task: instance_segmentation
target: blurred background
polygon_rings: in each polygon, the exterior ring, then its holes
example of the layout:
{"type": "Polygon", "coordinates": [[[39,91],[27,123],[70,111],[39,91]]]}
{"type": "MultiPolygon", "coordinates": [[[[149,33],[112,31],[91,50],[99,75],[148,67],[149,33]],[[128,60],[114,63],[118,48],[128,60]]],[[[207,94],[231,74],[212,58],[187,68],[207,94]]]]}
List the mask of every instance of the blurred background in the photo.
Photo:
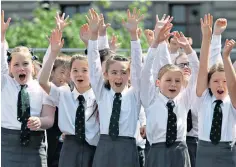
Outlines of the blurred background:
{"type": "MultiPolygon", "coordinates": [[[[205,13],[211,13],[214,17],[214,21],[218,18],[223,17],[228,20],[228,26],[222,36],[222,46],[226,38],[232,39],[236,39],[236,1],[157,1],[147,1],[141,0],[143,1],[1,1],[2,9],[5,10],[5,20],[8,16],[12,18],[11,24],[7,34],[7,39],[10,48],[14,47],[18,45],[22,45],[33,48],[37,53],[41,60],[48,45],[46,37],[55,26],[55,16],[57,11],[65,12],[69,16],[72,23],[68,28],[67,26],[63,35],[65,40],[64,52],[84,52],[85,46],[79,38],[79,32],[80,26],[86,22],[85,15],[91,7],[92,7],[104,14],[106,24],[107,22],[111,23],[111,28],[108,29],[108,34],[110,38],[112,34],[118,35],[118,39],[121,46],[119,51],[126,55],[129,55],[130,42],[129,36],[124,28],[122,27],[121,20],[126,17],[126,12],[127,8],[132,8],[136,7],[141,9],[141,13],[145,14],[145,18],[141,25],[142,30],[149,29],[153,29],[155,24],[155,17],[157,13],[160,17],[164,14],[168,14],[174,16],[174,20],[172,22],[174,25],[173,30],[182,31],[187,36],[193,38],[193,47],[198,52],[201,45],[201,39],[200,18],[204,16],[205,13]]],[[[148,44],[143,33],[141,39],[143,50],[148,49],[148,44]]],[[[236,51],[234,48],[232,58],[236,61],[236,51]]]]}

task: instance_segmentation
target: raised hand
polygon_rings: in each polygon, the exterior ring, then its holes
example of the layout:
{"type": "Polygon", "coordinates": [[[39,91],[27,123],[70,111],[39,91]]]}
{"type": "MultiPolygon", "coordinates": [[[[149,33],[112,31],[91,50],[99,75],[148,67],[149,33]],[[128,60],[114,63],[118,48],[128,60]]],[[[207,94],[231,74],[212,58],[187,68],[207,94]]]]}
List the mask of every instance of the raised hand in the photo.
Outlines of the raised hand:
{"type": "Polygon", "coordinates": [[[174,25],[169,22],[168,22],[160,29],[158,34],[155,34],[155,38],[154,39],[151,47],[156,48],[159,44],[160,43],[166,40],[172,35],[174,34],[172,33],[170,33],[170,31],[173,26],[174,25]]]}
{"type": "Polygon", "coordinates": [[[65,14],[64,12],[60,18],[58,11],[56,17],[55,15],[56,25],[58,27],[55,27],[61,31],[63,31],[65,27],[71,24],[71,21],[68,21],[69,17],[69,14],[66,18],[65,20],[65,14]]]}
{"type": "Polygon", "coordinates": [[[64,44],[64,39],[62,39],[62,32],[60,30],[56,29],[54,29],[51,34],[50,38],[49,39],[51,47],[51,52],[52,54],[50,55],[54,56],[55,59],[56,57],[60,51],[64,44]]]}
{"type": "Polygon", "coordinates": [[[223,56],[225,57],[229,57],[232,50],[235,45],[235,41],[232,39],[230,40],[226,39],[225,45],[223,51],[223,56]]]}
{"type": "Polygon", "coordinates": [[[4,10],[2,10],[1,17],[1,41],[3,42],[5,39],[5,35],[10,23],[11,19],[12,18],[8,18],[6,23],[5,21],[4,23],[4,10]]]}
{"type": "Polygon", "coordinates": [[[165,13],[162,17],[162,18],[160,21],[158,15],[156,15],[156,23],[154,33],[155,31],[155,36],[157,36],[160,31],[160,30],[168,21],[170,24],[173,19],[173,17],[167,16],[167,18],[165,13]]]}
{"type": "Polygon", "coordinates": [[[89,12],[89,16],[86,15],[86,18],[89,25],[89,30],[90,28],[91,35],[96,34],[97,36],[99,32],[99,28],[102,22],[102,21],[95,10],[94,9],[90,9],[89,12]]]}
{"type": "Polygon", "coordinates": [[[217,19],[214,25],[214,29],[213,34],[216,35],[221,35],[225,30],[227,26],[227,19],[223,18],[218,18],[220,19],[217,19]]]}
{"type": "Polygon", "coordinates": [[[151,29],[146,29],[144,32],[146,38],[149,45],[150,47],[154,39],[154,31],[150,30],[151,29]]]}
{"type": "Polygon", "coordinates": [[[109,23],[105,24],[103,14],[100,14],[100,17],[101,23],[99,27],[99,35],[101,36],[105,36],[106,34],[106,32],[107,28],[112,24],[109,23]]]}
{"type": "Polygon", "coordinates": [[[208,38],[206,39],[211,39],[212,33],[213,17],[212,15],[208,13],[207,16],[205,13],[204,20],[202,18],[200,19],[201,25],[201,29],[203,37],[208,38]]]}
{"type": "Polygon", "coordinates": [[[144,18],[143,13],[140,17],[140,10],[137,11],[135,7],[133,10],[133,12],[131,15],[129,8],[127,11],[127,22],[124,21],[124,19],[122,19],[122,23],[124,27],[126,27],[128,31],[132,34],[136,34],[138,29],[138,23],[144,18]]]}
{"type": "Polygon", "coordinates": [[[188,40],[181,31],[179,34],[179,32],[175,32],[174,34],[174,38],[175,38],[177,42],[180,47],[184,48],[188,45],[190,45],[188,40]]]}
{"type": "Polygon", "coordinates": [[[80,39],[84,42],[86,46],[88,45],[88,41],[90,38],[90,33],[89,26],[86,22],[86,24],[83,24],[80,29],[79,36],[80,34],[80,39]]]}
{"type": "Polygon", "coordinates": [[[113,34],[111,40],[110,39],[109,44],[110,50],[111,50],[115,52],[116,52],[116,50],[120,47],[120,43],[118,43],[118,37],[113,34]]]}

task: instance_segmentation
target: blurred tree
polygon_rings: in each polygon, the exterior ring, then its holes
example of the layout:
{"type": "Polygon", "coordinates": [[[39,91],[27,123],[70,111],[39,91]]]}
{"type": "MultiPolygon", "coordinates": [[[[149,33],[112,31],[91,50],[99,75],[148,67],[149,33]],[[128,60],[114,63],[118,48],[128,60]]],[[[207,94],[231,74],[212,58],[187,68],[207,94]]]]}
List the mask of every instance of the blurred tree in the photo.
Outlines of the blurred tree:
{"type": "MultiPolygon", "coordinates": [[[[56,13],[59,9],[51,7],[49,11],[39,7],[33,11],[33,20],[27,20],[16,18],[10,26],[6,36],[10,48],[20,45],[22,45],[33,48],[48,48],[48,41],[46,37],[50,35],[51,30],[55,27],[55,21],[54,16],[55,18],[56,13]]],[[[106,23],[110,22],[112,27],[108,28],[108,34],[110,38],[112,34],[118,35],[118,40],[121,45],[122,49],[130,49],[130,39],[127,31],[123,28],[122,23],[122,18],[126,18],[126,11],[118,11],[114,10],[106,13],[105,18],[106,23]],[[115,25],[113,29],[113,25],[115,25]]],[[[79,13],[70,18],[72,24],[65,28],[63,36],[65,40],[65,44],[64,48],[85,48],[84,44],[79,38],[79,30],[82,24],[86,23],[85,17],[86,13],[79,13]]],[[[135,1],[128,7],[132,10],[135,7],[140,9],[142,14],[145,14],[145,18],[150,17],[146,14],[148,13],[148,8],[151,6],[152,2],[148,1],[135,1]]],[[[107,8],[111,7],[111,2],[107,1],[96,1],[93,5],[98,11],[101,6],[103,8],[107,8]]],[[[144,34],[142,34],[141,39],[143,48],[148,48],[148,45],[145,39],[144,34]]],[[[40,60],[42,60],[43,53],[39,55],[40,60]]],[[[143,20],[140,25],[143,30],[143,20]]]]}

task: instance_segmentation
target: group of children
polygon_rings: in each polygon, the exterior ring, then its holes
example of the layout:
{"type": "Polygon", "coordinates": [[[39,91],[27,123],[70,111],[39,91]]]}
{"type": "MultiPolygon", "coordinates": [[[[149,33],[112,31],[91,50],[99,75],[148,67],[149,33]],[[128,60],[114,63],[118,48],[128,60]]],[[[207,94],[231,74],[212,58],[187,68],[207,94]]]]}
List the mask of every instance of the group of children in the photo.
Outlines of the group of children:
{"type": "Polygon", "coordinates": [[[43,59],[42,68],[37,73],[37,79],[33,79],[34,70],[31,51],[26,47],[22,46],[14,48],[9,54],[9,62],[7,62],[7,51],[5,37],[10,21],[4,22],[4,11],[2,11],[1,30],[1,59],[2,123],[1,127],[2,133],[1,143],[2,149],[2,167],[31,167],[52,166],[61,138],[64,140],[60,152],[59,167],[143,167],[145,162],[145,167],[214,167],[236,167],[235,133],[236,123],[236,89],[236,75],[230,58],[230,54],[235,44],[235,40],[226,40],[223,52],[222,60],[221,55],[221,33],[226,29],[227,23],[226,19],[217,19],[212,34],[213,18],[209,13],[201,19],[202,43],[199,62],[196,52],[192,49],[190,41],[180,32],[171,32],[173,17],[164,15],[160,20],[157,15],[154,31],[146,29],[145,34],[150,46],[146,57],[142,58],[142,50],[140,42],[140,30],[138,26],[144,17],[135,7],[132,12],[127,9],[127,19],[122,21],[123,26],[127,29],[131,39],[131,57],[127,58],[116,54],[116,37],[113,37],[110,49],[106,31],[110,24],[105,24],[103,14],[99,15],[94,9],[90,9],[86,17],[87,23],[80,28],[80,37],[87,46],[86,55],[58,56],[64,43],[62,37],[63,29],[69,25],[64,13],[61,18],[57,13],[56,20],[57,26],[52,31],[49,41],[49,47],[43,59]],[[150,149],[144,154],[145,142],[150,143],[150,149]],[[46,135],[48,147],[44,144],[46,135]],[[176,45],[178,49],[173,49],[171,45],[176,45]],[[43,132],[47,129],[47,135],[43,132]]]}

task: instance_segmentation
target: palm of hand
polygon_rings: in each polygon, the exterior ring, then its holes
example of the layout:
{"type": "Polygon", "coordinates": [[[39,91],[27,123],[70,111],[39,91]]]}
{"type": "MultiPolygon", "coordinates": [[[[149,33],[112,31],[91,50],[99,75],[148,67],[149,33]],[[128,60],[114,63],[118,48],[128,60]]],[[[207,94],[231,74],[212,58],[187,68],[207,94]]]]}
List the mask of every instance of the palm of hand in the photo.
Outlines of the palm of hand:
{"type": "Polygon", "coordinates": [[[126,22],[125,27],[131,32],[135,32],[137,30],[138,26],[138,21],[134,18],[128,18],[127,23],[126,22]]]}
{"type": "Polygon", "coordinates": [[[68,24],[64,21],[66,20],[58,20],[57,23],[57,27],[61,30],[63,30],[67,25],[68,24]]]}
{"type": "Polygon", "coordinates": [[[205,24],[201,27],[203,35],[205,35],[210,36],[212,33],[212,27],[210,25],[206,24],[205,24]]]}
{"type": "Polygon", "coordinates": [[[89,31],[84,31],[80,32],[80,38],[83,40],[89,40],[90,39],[90,35],[89,31]]]}
{"type": "Polygon", "coordinates": [[[182,46],[186,46],[188,43],[188,41],[186,37],[181,37],[177,39],[177,42],[182,46]]]}
{"type": "Polygon", "coordinates": [[[89,23],[89,28],[92,33],[96,33],[99,29],[99,20],[92,20],[90,24],[89,23]]]}

